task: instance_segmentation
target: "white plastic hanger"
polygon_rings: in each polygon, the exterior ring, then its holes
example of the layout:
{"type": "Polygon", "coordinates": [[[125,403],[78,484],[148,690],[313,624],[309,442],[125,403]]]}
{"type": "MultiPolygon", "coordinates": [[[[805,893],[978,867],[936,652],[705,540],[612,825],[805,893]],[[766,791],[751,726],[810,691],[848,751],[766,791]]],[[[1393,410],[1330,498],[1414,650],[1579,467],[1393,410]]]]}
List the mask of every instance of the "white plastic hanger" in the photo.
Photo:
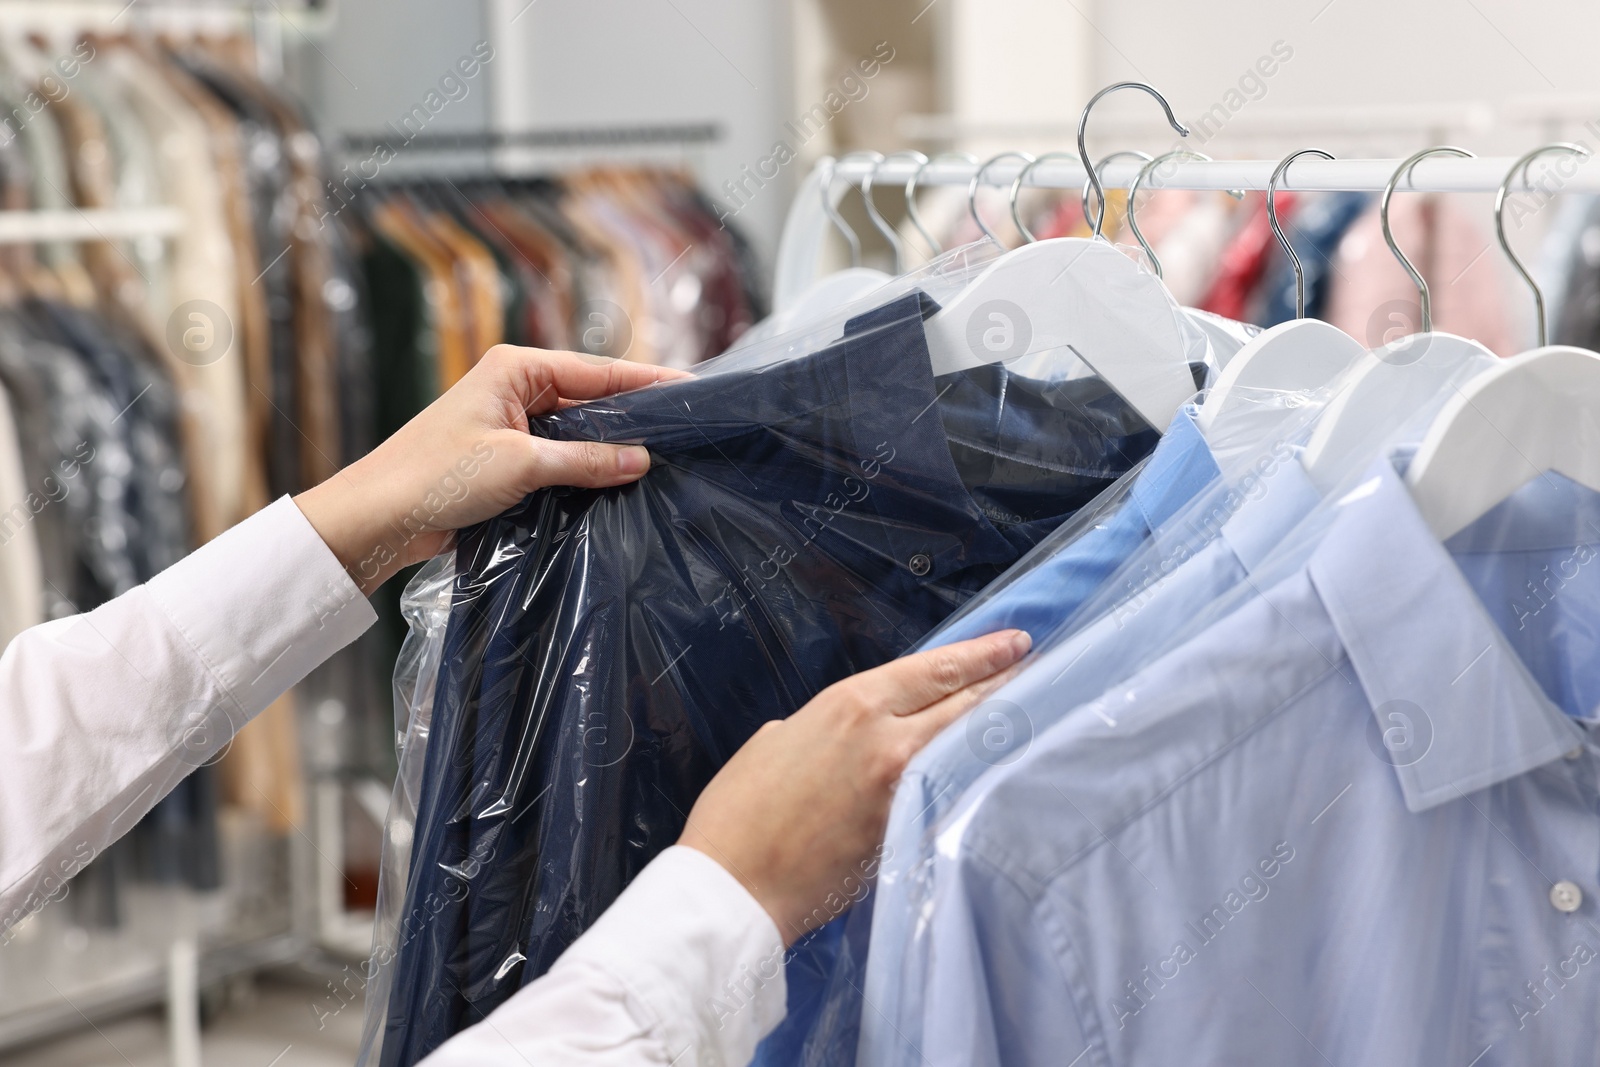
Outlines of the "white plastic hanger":
{"type": "MultiPolygon", "coordinates": [[[[785,221],[776,256],[773,292],[773,317],[782,316],[785,323],[803,321],[798,305],[805,299],[811,314],[819,303],[825,310],[864,295],[889,278],[882,272],[860,267],[860,241],[835,209],[834,181],[836,161],[825,157],[805,180],[785,221]],[[845,237],[851,249],[851,268],[818,278],[818,271],[830,220],[845,237]],[[823,282],[830,284],[832,300],[824,302],[817,287],[823,282]],[[843,301],[837,298],[840,291],[849,291],[843,301]],[[852,280],[838,280],[841,274],[852,280]]],[[[865,153],[870,158],[883,158],[876,153],[865,153]]]]}
{"type": "MultiPolygon", "coordinates": [[[[790,306],[775,314],[775,331],[780,333],[794,324],[807,322],[863,297],[892,280],[892,276],[880,270],[861,266],[861,246],[859,237],[838,212],[832,197],[834,162],[828,160],[821,190],[823,212],[846,239],[850,252],[850,266],[817,279],[808,285],[790,306]]],[[[875,152],[849,154],[840,161],[860,154],[872,158],[875,166],[881,165],[885,157],[875,152]]],[[[898,245],[893,246],[898,258],[898,245]]]]}
{"type": "Polygon", "coordinates": [[[1296,319],[1269,328],[1243,346],[1223,368],[1197,415],[1196,424],[1202,432],[1210,436],[1219,422],[1225,423],[1231,413],[1251,409],[1264,393],[1299,393],[1324,387],[1366,355],[1366,349],[1352,337],[1328,323],[1305,318],[1305,285],[1303,265],[1280,225],[1275,202],[1276,185],[1295,158],[1310,154],[1333,160],[1332,154],[1310,147],[1290,154],[1276,167],[1267,188],[1267,206],[1270,226],[1291,261],[1296,285],[1296,319]]]}
{"type": "MultiPolygon", "coordinates": [[[[1164,428],[1180,405],[1194,393],[1178,306],[1160,282],[1098,235],[1093,239],[1059,238],[1030,243],[994,261],[962,292],[925,324],[935,375],[1045,352],[1074,352],[1154,427],[1164,428]]],[[[1105,94],[1134,87],[1151,94],[1161,105],[1172,128],[1186,137],[1189,131],[1176,118],[1167,102],[1151,85],[1125,81],[1099,91],[1084,110],[1078,130],[1079,158],[1086,161],[1086,124],[1091,109],[1105,94]]],[[[1100,202],[1100,219],[1104,218],[1104,189],[1093,169],[1084,163],[1100,202]]],[[[981,169],[969,187],[969,202],[974,202],[981,169]]]]}
{"type": "Polygon", "coordinates": [[[1334,488],[1358,465],[1367,461],[1375,443],[1387,439],[1424,405],[1436,401],[1441,392],[1476,369],[1492,367],[1500,360],[1480,343],[1452,334],[1432,331],[1431,298],[1427,283],[1395,242],[1389,221],[1389,207],[1394,191],[1419,160],[1437,153],[1471,158],[1472,154],[1459,148],[1444,146],[1419,151],[1403,162],[1387,184],[1379,208],[1385,242],[1418,287],[1421,330],[1362,356],[1350,373],[1345,387],[1330,401],[1309,442],[1302,462],[1314,485],[1325,492],[1334,488]]]}
{"type": "Polygon", "coordinates": [[[1554,471],[1600,493],[1600,354],[1572,346],[1547,346],[1543,293],[1510,247],[1504,233],[1503,208],[1508,186],[1520,167],[1526,184],[1527,166],[1541,154],[1562,150],[1586,159],[1588,151],[1577,144],[1561,143],[1539,148],[1517,160],[1496,193],[1496,234],[1506,255],[1531,288],[1535,298],[1538,347],[1490,367],[1463,386],[1436,417],[1408,469],[1406,482],[1429,527],[1442,541],[1471,524],[1524,485],[1543,474],[1554,471]]]}

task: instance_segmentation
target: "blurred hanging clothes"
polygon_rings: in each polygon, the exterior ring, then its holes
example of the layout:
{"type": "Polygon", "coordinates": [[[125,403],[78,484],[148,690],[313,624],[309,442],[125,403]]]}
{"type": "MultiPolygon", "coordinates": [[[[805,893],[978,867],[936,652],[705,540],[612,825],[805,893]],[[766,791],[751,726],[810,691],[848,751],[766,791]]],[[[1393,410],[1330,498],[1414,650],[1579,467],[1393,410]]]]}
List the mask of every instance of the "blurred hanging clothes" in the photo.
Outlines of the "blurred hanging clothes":
{"type": "MultiPolygon", "coordinates": [[[[465,374],[488,347],[498,343],[571,350],[686,368],[720,353],[767,311],[749,246],[733,227],[723,225],[688,175],[675,169],[607,166],[555,177],[514,180],[399,181],[366,189],[351,211],[366,290],[383,314],[372,319],[372,436],[377,440],[392,433],[465,374]]],[[[376,593],[382,648],[376,658],[391,665],[407,629],[398,605],[409,571],[376,593]]]]}
{"type": "MultiPolygon", "coordinates": [[[[1488,255],[1493,240],[1453,198],[1415,195],[1393,198],[1389,217],[1394,238],[1429,283],[1434,329],[1476,340],[1500,356],[1517,352],[1506,304],[1506,288],[1499,274],[1498,256],[1488,255]]],[[[1372,348],[1419,330],[1420,317],[1417,288],[1385,243],[1376,204],[1355,222],[1341,240],[1332,264],[1333,278],[1325,320],[1372,348]]]]}
{"type": "MultiPolygon", "coordinates": [[[[1235,320],[1244,320],[1253,293],[1266,272],[1270,257],[1276,252],[1282,254],[1271,227],[1264,195],[1248,194],[1242,209],[1243,222],[1222,254],[1212,286],[1198,306],[1203,310],[1235,320]]],[[[1274,200],[1281,219],[1292,219],[1296,202],[1295,193],[1279,193],[1274,200]]]]}
{"type": "Polygon", "coordinates": [[[1550,343],[1571,345],[1593,349],[1600,340],[1600,197],[1586,198],[1575,218],[1565,214],[1566,225],[1559,229],[1552,227],[1552,243],[1559,242],[1564,248],[1558,259],[1562,263],[1557,281],[1561,284],[1559,304],[1550,310],[1550,343]]]}
{"type": "MultiPolygon", "coordinates": [[[[87,610],[139,584],[279,495],[310,487],[362,453],[373,441],[364,393],[372,387],[363,301],[343,225],[327,211],[321,148],[292,103],[255,71],[253,45],[240,36],[193,40],[95,34],[57,56],[37,41],[11,36],[0,42],[0,101],[10,106],[36,94],[48,105],[19,111],[27,121],[7,125],[0,149],[0,199],[7,210],[173,208],[182,220],[172,236],[0,246],[0,482],[10,509],[0,514],[0,641],[34,622],[87,610]],[[71,78],[71,93],[51,92],[46,77],[71,78]]],[[[286,696],[242,731],[219,766],[198,768],[113,854],[82,872],[84,920],[115,922],[120,884],[129,877],[213,889],[222,882],[218,808],[242,809],[270,832],[287,836],[302,821],[305,793],[293,696],[286,696]]],[[[353,705],[376,674],[349,679],[353,705]]]]}
{"type": "Polygon", "coordinates": [[[0,516],[0,648],[22,630],[43,621],[44,617],[42,561],[38,539],[29,521],[31,510],[28,501],[28,480],[11,396],[0,377],[0,500],[12,502],[0,516]]]}
{"type": "MultiPolygon", "coordinates": [[[[1334,280],[1333,261],[1342,238],[1368,208],[1371,198],[1366,193],[1299,194],[1300,202],[1292,217],[1284,220],[1283,227],[1300,261],[1304,276],[1305,317],[1321,319],[1324,315],[1334,280]]],[[[1296,317],[1296,279],[1288,257],[1283,255],[1280,247],[1274,252],[1253,303],[1249,319],[1265,328],[1296,317]]]]}

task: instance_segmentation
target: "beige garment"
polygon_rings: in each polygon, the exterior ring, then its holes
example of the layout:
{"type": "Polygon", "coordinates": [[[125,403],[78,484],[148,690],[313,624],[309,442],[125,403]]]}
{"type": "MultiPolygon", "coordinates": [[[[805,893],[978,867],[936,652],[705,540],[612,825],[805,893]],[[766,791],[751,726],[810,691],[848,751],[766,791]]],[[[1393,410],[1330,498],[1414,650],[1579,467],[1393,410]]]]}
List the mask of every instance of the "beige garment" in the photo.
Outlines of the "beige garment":
{"type": "Polygon", "coordinates": [[[173,376],[180,388],[184,415],[196,440],[185,451],[197,489],[191,494],[197,543],[204,543],[242,518],[247,443],[244,404],[244,349],[236,279],[239,267],[230,239],[223,194],[207,128],[197,112],[147,59],[119,42],[102,43],[100,59],[154,139],[161,183],[167,202],[182,211],[185,223],[170,245],[169,306],[157,312],[152,324],[175,372],[173,376]],[[205,321],[189,318],[191,313],[212,319],[211,329],[229,331],[233,343],[218,359],[201,353],[184,359],[167,344],[168,319],[177,315],[180,338],[184,330],[207,327],[205,321]],[[191,301],[204,301],[205,305],[182,308],[191,301]]]}
{"type": "Polygon", "coordinates": [[[43,589],[44,583],[36,526],[33,520],[36,506],[49,506],[43,497],[30,493],[22,463],[22,454],[9,396],[4,386],[0,384],[0,510],[0,582],[0,650],[22,631],[44,621],[43,589]]]}
{"type": "MultiPolygon", "coordinates": [[[[1434,330],[1465,336],[1504,356],[1517,352],[1505,301],[1505,288],[1498,273],[1499,253],[1490,251],[1493,239],[1449,198],[1412,194],[1393,197],[1389,215],[1394,238],[1429,283],[1434,330]]],[[[1418,289],[1384,242],[1377,206],[1372,207],[1348,230],[1335,253],[1326,320],[1370,347],[1378,347],[1420,329],[1418,289]]]]}
{"type": "MultiPolygon", "coordinates": [[[[592,197],[573,195],[563,199],[559,207],[563,217],[584,243],[594,249],[605,269],[596,273],[608,282],[607,292],[622,309],[628,321],[627,351],[607,352],[639,363],[660,364],[660,352],[654,347],[655,333],[646,291],[647,283],[637,251],[601,221],[592,197]]],[[[579,308],[580,319],[592,319],[595,313],[592,309],[579,308]]],[[[590,324],[581,320],[578,325],[580,341],[590,324]]]]}
{"type": "Polygon", "coordinates": [[[271,401],[266,399],[267,414],[259,412],[252,384],[259,380],[255,361],[267,358],[266,313],[260,286],[250,286],[258,271],[250,211],[238,160],[238,127],[211,94],[161,54],[132,43],[126,46],[154,77],[150,83],[156,92],[165,88],[169,101],[191,120],[183,135],[191,139],[198,119],[210,200],[194,220],[205,227],[205,242],[194,251],[194,270],[174,268],[173,298],[211,301],[229,315],[235,342],[223,358],[202,368],[202,384],[216,411],[218,510],[225,528],[261,508],[267,500],[265,432],[271,401]]]}
{"type": "MultiPolygon", "coordinates": [[[[238,357],[237,415],[238,449],[227,470],[231,492],[221,505],[235,510],[227,526],[267,505],[266,458],[267,430],[272,412],[272,358],[264,293],[253,281],[259,269],[238,139],[238,124],[205,88],[159,53],[138,53],[203,124],[205,142],[218,184],[224,222],[221,232],[234,252],[234,270],[225,278],[239,308],[233,341],[238,357]]],[[[288,833],[304,821],[306,804],[293,693],[284,693],[239,733],[221,763],[222,797],[229,803],[257,814],[278,833],[288,833]]]]}
{"type": "Polygon", "coordinates": [[[300,435],[300,487],[308,488],[330,478],[340,467],[339,391],[335,318],[327,304],[325,287],[332,271],[330,235],[324,222],[325,200],[322,184],[321,148],[314,134],[305,128],[299,112],[253,71],[253,48],[242,38],[205,42],[210,62],[224,64],[233,85],[250,95],[262,109],[273,114],[291,174],[276,210],[293,212],[287,264],[293,281],[293,315],[295,351],[295,422],[300,435]]]}

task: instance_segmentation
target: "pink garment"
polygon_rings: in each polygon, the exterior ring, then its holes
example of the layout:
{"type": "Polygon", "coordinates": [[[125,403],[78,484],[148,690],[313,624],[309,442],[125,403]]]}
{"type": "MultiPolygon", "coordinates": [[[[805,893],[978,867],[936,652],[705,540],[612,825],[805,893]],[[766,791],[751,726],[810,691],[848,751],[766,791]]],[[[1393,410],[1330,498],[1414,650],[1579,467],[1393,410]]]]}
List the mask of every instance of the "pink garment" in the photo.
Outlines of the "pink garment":
{"type": "Polygon", "coordinates": [[[1041,223],[1037,220],[1029,226],[1039,240],[1076,236],[1083,236],[1085,232],[1085,222],[1080,201],[1077,197],[1062,196],[1041,223]]]}
{"type": "MultiPolygon", "coordinates": [[[[1498,275],[1491,237],[1451,199],[1403,193],[1392,198],[1390,216],[1394,238],[1429,283],[1434,329],[1474,339],[1502,357],[1518,351],[1507,312],[1503,280],[1498,275]]],[[[1376,202],[1345,234],[1334,257],[1326,320],[1370,347],[1377,347],[1421,329],[1417,288],[1384,241],[1376,202]]]]}
{"type": "MultiPolygon", "coordinates": [[[[1158,255],[1162,244],[1194,209],[1200,198],[1199,192],[1187,190],[1150,190],[1141,186],[1136,212],[1140,230],[1153,247],[1157,248],[1158,255]]],[[[1125,221],[1113,239],[1118,243],[1136,246],[1137,242],[1125,221]]]]}

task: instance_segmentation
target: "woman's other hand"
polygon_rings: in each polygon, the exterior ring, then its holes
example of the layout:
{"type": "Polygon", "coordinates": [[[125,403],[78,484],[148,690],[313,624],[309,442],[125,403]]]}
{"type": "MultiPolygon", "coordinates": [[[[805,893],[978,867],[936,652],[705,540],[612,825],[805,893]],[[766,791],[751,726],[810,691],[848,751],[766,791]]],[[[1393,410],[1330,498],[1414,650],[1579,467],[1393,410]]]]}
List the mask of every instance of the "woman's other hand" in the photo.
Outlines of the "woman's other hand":
{"type": "Polygon", "coordinates": [[[841,912],[847,903],[860,899],[875,871],[893,787],[911,757],[940,731],[1009,679],[1031,643],[1026,632],[1010,630],[912,655],[831,685],[789,718],[766,723],[726,764],[698,798],[679,843],[707,853],[740,881],[773,918],[787,946],[841,912]]]}
{"type": "Polygon", "coordinates": [[[645,447],[543,439],[529,434],[529,419],[577,401],[599,398],[686,375],[682,371],[581,354],[500,345],[490,350],[466,376],[377,448],[324,483],[295,497],[297,505],[367,595],[402,567],[431,558],[446,546],[453,531],[502,513],[532,491],[551,486],[608,487],[635,481],[648,470],[650,461],[645,447]]]}

